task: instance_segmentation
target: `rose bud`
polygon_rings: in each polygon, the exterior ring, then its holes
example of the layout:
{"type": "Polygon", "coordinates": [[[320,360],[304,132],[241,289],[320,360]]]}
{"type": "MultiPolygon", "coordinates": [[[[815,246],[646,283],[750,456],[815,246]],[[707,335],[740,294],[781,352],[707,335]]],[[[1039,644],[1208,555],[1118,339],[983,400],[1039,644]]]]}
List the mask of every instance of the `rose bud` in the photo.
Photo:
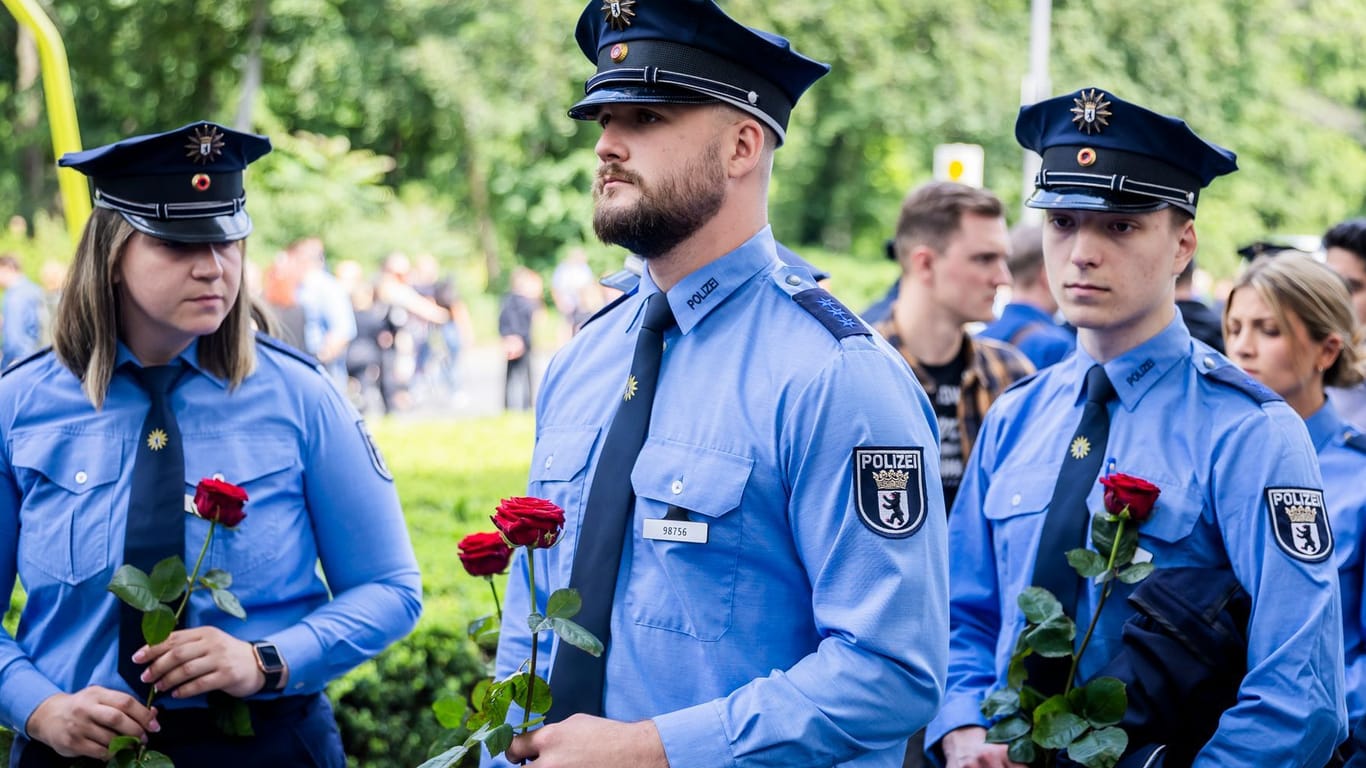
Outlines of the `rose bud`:
{"type": "Polygon", "coordinates": [[[499,504],[491,520],[511,546],[550,547],[559,539],[564,522],[564,512],[559,506],[547,500],[535,497],[514,497],[503,499],[499,504]]]}
{"type": "Polygon", "coordinates": [[[490,576],[502,573],[507,569],[513,551],[504,540],[501,534],[494,532],[479,532],[467,535],[458,543],[458,555],[466,572],[473,576],[490,576]]]}
{"type": "Polygon", "coordinates": [[[1128,518],[1138,523],[1146,521],[1151,515],[1160,491],[1158,487],[1143,479],[1120,473],[1115,473],[1101,478],[1100,482],[1105,486],[1104,503],[1107,511],[1113,516],[1122,516],[1123,511],[1128,509],[1128,518]]]}
{"type": "Polygon", "coordinates": [[[247,493],[240,487],[226,482],[205,478],[198,483],[194,501],[197,516],[233,529],[246,517],[243,506],[248,499],[247,493]]]}

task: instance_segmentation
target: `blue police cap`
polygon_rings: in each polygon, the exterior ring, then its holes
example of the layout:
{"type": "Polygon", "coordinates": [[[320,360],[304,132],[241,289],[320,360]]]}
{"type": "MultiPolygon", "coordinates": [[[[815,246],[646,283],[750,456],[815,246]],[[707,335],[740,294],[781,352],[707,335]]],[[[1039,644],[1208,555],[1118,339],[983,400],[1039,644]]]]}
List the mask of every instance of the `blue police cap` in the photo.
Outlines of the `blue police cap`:
{"type": "Polygon", "coordinates": [[[91,178],[95,206],[118,211],[136,230],[167,241],[193,243],[240,241],[252,231],[252,222],[246,211],[243,172],[247,165],[272,150],[268,137],[239,132],[211,122],[197,122],[163,133],[137,136],[98,148],[63,154],[58,165],[72,168],[91,178]]]}
{"type": "Polygon", "coordinates": [[[1017,142],[1043,156],[1042,167],[1035,181],[1037,189],[1026,205],[1036,208],[1134,212],[1154,211],[1171,204],[1194,215],[1199,191],[1217,177],[1237,170],[1235,153],[1201,139],[1179,118],[1162,115],[1125,101],[1100,88],[1084,88],[1076,92],[1020,108],[1015,130],[1017,142]]]}
{"type": "Polygon", "coordinates": [[[575,36],[581,49],[598,70],[585,84],[586,96],[570,109],[571,118],[594,120],[599,105],[607,103],[669,103],[676,104],[725,103],[755,116],[775,131],[781,145],[791,110],[807,88],[829,71],[829,66],[794,51],[786,38],[742,25],[726,15],[712,0],[591,0],[579,20],[575,36]]]}

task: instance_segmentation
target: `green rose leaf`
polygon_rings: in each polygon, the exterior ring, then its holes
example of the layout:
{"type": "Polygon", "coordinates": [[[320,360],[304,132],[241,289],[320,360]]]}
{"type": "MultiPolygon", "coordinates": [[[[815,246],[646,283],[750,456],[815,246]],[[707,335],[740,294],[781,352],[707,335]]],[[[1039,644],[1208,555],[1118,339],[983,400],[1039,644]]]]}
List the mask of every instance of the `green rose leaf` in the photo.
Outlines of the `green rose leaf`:
{"type": "Polygon", "coordinates": [[[1136,563],[1130,565],[1119,572],[1118,576],[1121,581],[1127,584],[1135,584],[1145,579],[1154,572],[1155,566],[1150,562],[1136,563]]]}
{"type": "Polygon", "coordinates": [[[1033,712],[1033,721],[1037,725],[1043,717],[1054,714],[1073,711],[1069,700],[1061,694],[1051,696],[1036,706],[1033,712]]]}
{"type": "Polygon", "coordinates": [[[491,652],[495,651],[500,637],[500,621],[495,615],[487,615],[473,621],[468,625],[467,634],[476,645],[483,650],[491,652]]]}
{"type": "Polygon", "coordinates": [[[233,582],[231,574],[224,570],[215,568],[210,570],[201,577],[200,582],[206,587],[210,589],[225,589],[230,588],[233,582]]]}
{"type": "Polygon", "coordinates": [[[107,589],[127,604],[142,612],[152,611],[160,604],[152,587],[148,576],[133,565],[123,565],[115,572],[107,589]]]}
{"type": "MultiPolygon", "coordinates": [[[[1015,689],[1019,689],[1023,686],[1026,679],[1028,670],[1025,665],[1025,660],[1029,653],[1018,653],[1013,655],[1008,666],[1007,677],[1007,686],[1015,689]]],[[[1024,638],[1022,634],[1020,639],[1023,644],[1024,638]]]]}
{"type": "Polygon", "coordinates": [[[569,619],[563,618],[548,618],[549,626],[562,641],[566,642],[595,657],[600,656],[604,649],[601,641],[585,628],[569,619]]]}
{"type": "Polygon", "coordinates": [[[1035,652],[1046,657],[1057,658],[1070,655],[1073,651],[1073,643],[1076,633],[1075,623],[1064,615],[1058,615],[1049,619],[1035,627],[1026,631],[1026,641],[1035,652]]]}
{"type": "Polygon", "coordinates": [[[137,764],[138,755],[136,750],[125,750],[112,756],[112,758],[107,764],[107,768],[134,768],[137,764]]]}
{"type": "Polygon", "coordinates": [[[153,750],[147,750],[134,764],[140,768],[174,768],[174,763],[168,756],[153,750]]]}
{"type": "Polygon", "coordinates": [[[582,601],[577,589],[563,588],[554,591],[548,598],[546,613],[547,617],[569,619],[576,615],[581,610],[582,601]]]}
{"type": "Polygon", "coordinates": [[[529,629],[533,634],[543,630],[542,629],[545,625],[545,616],[534,610],[528,617],[527,621],[529,629]]]}
{"type": "Polygon", "coordinates": [[[150,586],[158,601],[169,602],[177,598],[185,591],[187,575],[184,563],[179,556],[172,556],[161,561],[154,566],[149,579],[150,586]]]}
{"type": "Polygon", "coordinates": [[[1119,545],[1115,555],[1115,561],[1116,566],[1130,563],[1133,559],[1138,547],[1138,533],[1136,524],[1128,523],[1120,538],[1119,545]]]}
{"type": "Polygon", "coordinates": [[[1028,622],[1035,624],[1041,624],[1049,619],[1063,615],[1063,610],[1061,604],[1052,593],[1041,587],[1028,587],[1017,597],[1017,602],[1028,622]]]}
{"type": "Polygon", "coordinates": [[[525,706],[527,699],[527,692],[528,686],[534,679],[534,687],[530,709],[525,715],[548,712],[552,702],[551,692],[548,683],[539,676],[532,677],[528,674],[520,674],[511,680],[512,699],[515,703],[525,706]]]}
{"type": "Polygon", "coordinates": [[[157,645],[165,641],[174,630],[176,622],[174,613],[165,605],[158,602],[153,609],[144,613],[141,620],[141,630],[144,638],[148,645],[157,645]]]}
{"type": "Polygon", "coordinates": [[[988,696],[981,706],[981,712],[986,717],[992,719],[1016,714],[1020,708],[1020,696],[1019,691],[1007,688],[997,690],[988,696]]]}
{"type": "Polygon", "coordinates": [[[1089,732],[1077,740],[1068,747],[1068,756],[1075,762],[1087,768],[1113,768],[1118,762],[1128,745],[1128,735],[1121,729],[1114,726],[1089,732]]]}
{"type": "Polygon", "coordinates": [[[1027,765],[1032,764],[1036,758],[1037,751],[1032,739],[1027,736],[1023,736],[1010,742],[1007,754],[1010,760],[1019,763],[1027,765]]]}
{"type": "Polygon", "coordinates": [[[112,758],[127,750],[131,750],[136,751],[140,746],[141,742],[137,737],[123,735],[113,738],[108,747],[108,754],[112,758]]]}
{"type": "Polygon", "coordinates": [[[1039,716],[1036,709],[1036,720],[1032,737],[1035,743],[1047,749],[1062,749],[1067,747],[1089,727],[1085,721],[1069,711],[1059,711],[1039,716]]]}
{"type": "Polygon", "coordinates": [[[1106,558],[1092,550],[1079,548],[1068,551],[1066,555],[1068,562],[1081,577],[1090,579],[1098,576],[1106,571],[1106,558]]]}
{"type": "Polygon", "coordinates": [[[211,592],[214,603],[221,610],[239,619],[245,620],[246,613],[237,598],[229,591],[225,589],[213,589],[211,592]]]}
{"type": "Polygon", "coordinates": [[[459,727],[467,710],[468,706],[462,697],[451,695],[444,695],[432,704],[432,710],[437,720],[443,728],[451,729],[459,727]]]}
{"type": "Polygon", "coordinates": [[[489,694],[489,689],[493,684],[493,680],[488,678],[481,678],[474,686],[470,694],[471,700],[474,704],[474,708],[477,713],[483,713],[489,694]]]}
{"type": "Polygon", "coordinates": [[[458,764],[466,755],[469,751],[469,747],[463,745],[459,745],[448,750],[428,760],[420,765],[419,768],[447,768],[458,764]]]}
{"type": "Polygon", "coordinates": [[[489,734],[484,740],[485,745],[491,755],[498,755],[504,753],[511,743],[514,733],[512,726],[506,723],[502,723],[492,728],[489,734]]]}
{"type": "Polygon", "coordinates": [[[1127,707],[1127,696],[1125,684],[1115,677],[1099,677],[1090,681],[1081,689],[1083,704],[1077,711],[1094,727],[1098,728],[1118,724],[1123,717],[1127,707]]]}
{"type": "Polygon", "coordinates": [[[1103,511],[1092,514],[1091,539],[1095,551],[1108,554],[1112,549],[1119,523],[1117,518],[1113,518],[1103,511]]]}
{"type": "Polygon", "coordinates": [[[254,736],[250,711],[244,701],[227,695],[220,691],[216,691],[209,694],[209,707],[215,718],[215,723],[220,732],[230,736],[247,737],[254,736]]]}
{"type": "MultiPolygon", "coordinates": [[[[482,710],[489,723],[501,723],[507,719],[507,714],[513,700],[514,687],[518,679],[527,677],[528,672],[521,672],[508,679],[491,684],[487,690],[485,704],[482,710]]],[[[524,683],[522,690],[525,690],[524,683]]]]}
{"type": "Polygon", "coordinates": [[[990,743],[1008,743],[1030,732],[1030,723],[1024,718],[1017,716],[1012,716],[997,722],[987,731],[986,741],[990,743]]]}

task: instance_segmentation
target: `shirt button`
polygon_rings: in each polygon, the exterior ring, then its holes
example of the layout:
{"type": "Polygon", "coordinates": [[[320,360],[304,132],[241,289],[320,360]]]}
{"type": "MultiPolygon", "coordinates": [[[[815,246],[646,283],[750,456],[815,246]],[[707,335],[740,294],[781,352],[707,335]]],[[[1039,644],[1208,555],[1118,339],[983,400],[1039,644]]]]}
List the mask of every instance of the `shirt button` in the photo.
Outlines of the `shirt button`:
{"type": "Polygon", "coordinates": [[[224,475],[221,473],[215,473],[212,475],[212,479],[219,482],[224,482],[224,475]]]}
{"type": "Polygon", "coordinates": [[[550,469],[553,463],[553,455],[551,456],[547,456],[545,460],[543,465],[544,469],[550,469]]]}
{"type": "Polygon", "coordinates": [[[75,482],[78,484],[85,484],[88,479],[88,474],[84,471],[78,471],[75,475],[75,482]]]}
{"type": "Polygon", "coordinates": [[[801,280],[800,276],[796,275],[788,275],[786,278],[787,285],[796,286],[801,284],[801,280]]]}
{"type": "Polygon", "coordinates": [[[1216,360],[1211,356],[1206,356],[1203,360],[1204,366],[1209,369],[1213,369],[1216,365],[1216,360]]]}
{"type": "Polygon", "coordinates": [[[671,485],[671,492],[676,495],[682,493],[683,488],[683,484],[681,480],[674,480],[671,485]]]}
{"type": "Polygon", "coordinates": [[[1012,506],[1017,506],[1021,503],[1022,499],[1021,495],[1017,493],[1012,497],[1011,502],[1012,506]]]}

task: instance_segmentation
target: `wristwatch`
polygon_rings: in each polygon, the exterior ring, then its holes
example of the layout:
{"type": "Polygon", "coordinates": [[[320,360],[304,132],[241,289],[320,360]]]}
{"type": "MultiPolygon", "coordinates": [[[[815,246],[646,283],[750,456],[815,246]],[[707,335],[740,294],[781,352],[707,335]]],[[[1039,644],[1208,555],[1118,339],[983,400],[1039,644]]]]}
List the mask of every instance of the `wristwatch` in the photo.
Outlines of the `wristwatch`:
{"type": "Polygon", "coordinates": [[[283,660],[276,646],[272,643],[261,641],[254,641],[252,645],[257,665],[265,677],[264,691],[274,691],[280,689],[285,669],[283,660]]]}

